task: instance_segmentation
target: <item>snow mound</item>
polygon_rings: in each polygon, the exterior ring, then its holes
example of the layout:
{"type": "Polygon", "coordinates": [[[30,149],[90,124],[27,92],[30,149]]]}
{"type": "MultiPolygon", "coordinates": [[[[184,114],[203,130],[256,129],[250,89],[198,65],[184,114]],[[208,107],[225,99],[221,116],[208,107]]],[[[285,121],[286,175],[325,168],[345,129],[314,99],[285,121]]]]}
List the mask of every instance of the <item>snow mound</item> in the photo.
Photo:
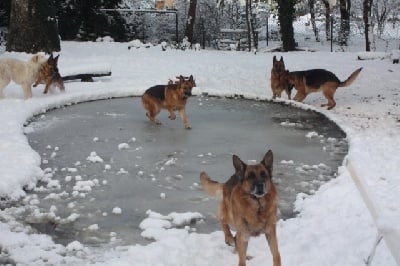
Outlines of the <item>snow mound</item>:
{"type": "Polygon", "coordinates": [[[167,230],[176,227],[184,227],[185,231],[189,229],[188,225],[195,223],[198,221],[203,219],[203,215],[197,212],[193,212],[181,213],[173,212],[165,216],[159,213],[149,210],[145,213],[149,216],[140,223],[139,228],[143,230],[141,236],[147,239],[155,239],[153,240],[161,239],[163,235],[167,234],[167,230]]]}
{"type": "Polygon", "coordinates": [[[93,152],[91,152],[89,156],[88,156],[86,160],[93,163],[102,162],[103,162],[103,159],[99,156],[97,154],[94,150],[93,152]]]}
{"type": "Polygon", "coordinates": [[[360,52],[358,53],[357,54],[357,59],[360,60],[373,60],[378,59],[382,60],[385,59],[390,58],[390,53],[380,52],[360,52]]]}

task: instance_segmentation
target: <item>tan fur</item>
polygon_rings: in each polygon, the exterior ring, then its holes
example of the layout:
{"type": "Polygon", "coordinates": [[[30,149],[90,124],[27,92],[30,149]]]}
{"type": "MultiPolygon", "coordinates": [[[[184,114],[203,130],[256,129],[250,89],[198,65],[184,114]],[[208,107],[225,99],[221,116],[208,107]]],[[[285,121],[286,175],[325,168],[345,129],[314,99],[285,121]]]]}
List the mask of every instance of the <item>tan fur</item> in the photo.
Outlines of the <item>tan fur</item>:
{"type": "Polygon", "coordinates": [[[58,61],[59,55],[54,58],[52,53],[47,60],[43,65],[42,65],[40,70],[39,75],[36,81],[33,85],[35,87],[39,84],[46,84],[45,88],[43,92],[45,94],[49,92],[50,88],[54,86],[58,87],[61,91],[65,91],[64,83],[60,74],[59,75],[58,66],[58,61]]]}
{"type": "Polygon", "coordinates": [[[186,129],[192,129],[188,122],[185,109],[188,97],[190,97],[192,88],[196,85],[192,75],[188,78],[180,76],[178,81],[173,82],[169,81],[167,85],[160,85],[150,88],[143,94],[142,98],[142,102],[143,106],[146,111],[146,116],[153,122],[157,124],[162,124],[155,116],[163,109],[165,109],[170,113],[169,117],[172,121],[176,119],[175,111],[179,111],[183,123],[186,129]]]}
{"type": "Polygon", "coordinates": [[[276,189],[272,181],[272,173],[273,155],[271,149],[265,155],[261,163],[254,165],[247,165],[241,161],[239,157],[235,155],[233,157],[233,162],[235,170],[235,174],[224,184],[211,180],[207,173],[203,172],[200,175],[202,185],[205,192],[214,197],[222,197],[219,210],[219,220],[223,229],[226,243],[235,247],[239,257],[239,266],[244,266],[246,263],[246,257],[248,242],[251,236],[265,235],[271,252],[273,257],[273,266],[280,266],[281,262],[276,233],[277,207],[278,197],[276,189]],[[235,237],[231,234],[230,226],[234,226],[237,232],[235,237]]]}
{"type": "Polygon", "coordinates": [[[291,88],[284,76],[285,71],[286,71],[284,62],[283,57],[278,61],[274,55],[273,60],[273,66],[271,70],[271,88],[273,95],[273,100],[277,97],[281,97],[282,92],[285,91],[288,96],[289,101],[291,98],[291,88]]]}
{"type": "Polygon", "coordinates": [[[4,98],[3,90],[12,80],[17,84],[21,85],[24,95],[24,99],[32,98],[32,91],[31,87],[37,78],[42,64],[47,60],[43,55],[34,55],[29,61],[25,62],[17,59],[11,58],[6,58],[0,59],[0,99],[4,98]]]}
{"type": "Polygon", "coordinates": [[[352,73],[345,81],[341,82],[333,73],[326,70],[317,69],[321,72],[316,78],[314,71],[316,70],[298,71],[291,72],[287,71],[285,73],[285,77],[288,82],[296,87],[297,92],[294,98],[295,101],[301,102],[305,99],[308,94],[315,92],[322,91],[323,95],[329,101],[325,104],[322,104],[321,107],[327,107],[328,111],[336,106],[336,102],[334,99],[334,95],[338,87],[343,87],[350,86],[360,73],[363,68],[359,68],[352,73]],[[308,80],[312,79],[318,79],[318,83],[311,84],[308,80]]]}

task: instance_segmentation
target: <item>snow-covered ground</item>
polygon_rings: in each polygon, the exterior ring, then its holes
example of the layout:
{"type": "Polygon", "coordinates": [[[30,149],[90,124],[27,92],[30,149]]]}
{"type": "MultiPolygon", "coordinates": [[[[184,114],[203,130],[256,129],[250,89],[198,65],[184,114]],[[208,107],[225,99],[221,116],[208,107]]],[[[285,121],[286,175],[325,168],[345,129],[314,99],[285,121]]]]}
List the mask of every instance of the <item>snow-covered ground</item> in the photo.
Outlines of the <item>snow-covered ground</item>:
{"type": "MultiPolygon", "coordinates": [[[[400,189],[400,136],[400,66],[387,59],[357,61],[357,53],[297,52],[280,54],[264,53],[168,50],[163,52],[160,47],[143,48],[127,50],[127,43],[85,43],[63,42],[59,65],[60,71],[103,66],[111,66],[112,77],[99,78],[93,83],[67,82],[65,93],[54,92],[49,95],[42,95],[43,85],[34,89],[34,97],[24,102],[20,87],[11,83],[5,90],[5,99],[0,101],[0,198],[14,200],[25,197],[25,190],[33,188],[38,180],[44,179],[45,173],[40,167],[41,158],[29,145],[24,132],[24,124],[33,116],[54,108],[85,101],[142,94],[151,85],[164,83],[178,75],[194,75],[198,87],[193,92],[227,96],[239,94],[249,98],[271,99],[269,82],[273,55],[283,56],[288,69],[293,71],[314,68],[325,68],[334,72],[342,81],[359,66],[364,68],[356,81],[349,88],[339,88],[335,96],[338,105],[332,110],[328,111],[318,106],[326,101],[320,93],[310,95],[302,105],[284,100],[288,105],[317,110],[339,124],[347,134],[350,147],[348,156],[338,171],[338,177],[324,185],[313,195],[298,195],[295,208],[301,213],[295,218],[278,222],[278,239],[283,265],[362,265],[372,251],[378,230],[395,238],[390,247],[382,240],[378,246],[372,265],[397,265],[389,249],[400,250],[400,203],[398,196],[400,189]],[[357,175],[367,187],[367,195],[376,211],[374,220],[346,166],[350,160],[357,175]]],[[[17,263],[21,265],[85,264],[108,265],[237,265],[237,256],[230,247],[225,246],[222,231],[201,235],[188,228],[175,228],[172,224],[198,217],[198,213],[169,214],[148,212],[149,219],[140,224],[144,235],[156,239],[152,244],[120,247],[86,247],[77,241],[65,246],[55,244],[49,236],[33,233],[31,229],[19,223],[2,209],[0,215],[0,263],[17,263]]],[[[250,239],[248,254],[254,257],[247,265],[272,265],[272,259],[264,237],[250,239]]],[[[26,60],[30,55],[18,53],[3,53],[0,57],[16,57],[26,60]]]]}

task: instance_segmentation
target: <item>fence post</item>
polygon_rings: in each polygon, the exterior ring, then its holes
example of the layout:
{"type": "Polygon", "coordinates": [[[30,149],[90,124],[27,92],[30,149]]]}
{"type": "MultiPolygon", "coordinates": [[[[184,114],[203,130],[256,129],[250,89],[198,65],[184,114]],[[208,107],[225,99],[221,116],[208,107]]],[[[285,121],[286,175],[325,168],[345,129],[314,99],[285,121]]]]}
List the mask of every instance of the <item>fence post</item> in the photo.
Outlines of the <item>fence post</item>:
{"type": "Polygon", "coordinates": [[[331,48],[331,52],[333,52],[333,16],[331,12],[330,17],[330,21],[331,19],[330,26],[330,40],[331,48]]]}
{"type": "Polygon", "coordinates": [[[266,46],[268,46],[269,38],[269,25],[268,27],[269,19],[269,13],[267,13],[266,20],[266,46]]]}
{"type": "MultiPolygon", "coordinates": [[[[371,197],[371,193],[369,192],[368,187],[358,175],[357,175],[355,170],[349,159],[346,160],[346,166],[358,190],[372,217],[378,232],[378,240],[380,235],[382,236],[389,250],[397,265],[400,265],[400,254],[399,250],[400,242],[400,234],[399,230],[393,229],[395,230],[381,229],[378,223],[379,215],[373,202],[371,197]]],[[[379,241],[376,241],[376,245],[379,244],[379,241]]]]}

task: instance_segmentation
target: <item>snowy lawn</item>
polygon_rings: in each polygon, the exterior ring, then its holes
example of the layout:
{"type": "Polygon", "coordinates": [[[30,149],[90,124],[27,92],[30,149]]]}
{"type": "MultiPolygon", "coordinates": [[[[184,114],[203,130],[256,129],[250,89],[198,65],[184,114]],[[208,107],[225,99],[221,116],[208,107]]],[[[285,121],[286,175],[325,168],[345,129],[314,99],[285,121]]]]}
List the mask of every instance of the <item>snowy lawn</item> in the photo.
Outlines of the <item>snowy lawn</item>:
{"type": "MultiPolygon", "coordinates": [[[[283,56],[288,69],[293,71],[315,68],[324,68],[333,72],[342,80],[346,79],[356,68],[364,67],[357,80],[349,87],[338,89],[335,95],[337,106],[330,111],[320,108],[320,104],[326,101],[320,93],[310,95],[303,104],[284,101],[296,107],[314,109],[324,114],[341,126],[347,134],[350,147],[348,156],[338,171],[338,177],[324,185],[313,195],[299,195],[295,206],[300,213],[298,217],[278,223],[278,239],[283,265],[363,265],[373,248],[378,229],[395,239],[389,247],[384,240],[378,245],[372,265],[392,266],[397,264],[389,249],[400,250],[400,202],[397,197],[400,190],[400,136],[400,65],[391,64],[390,59],[357,61],[357,53],[297,52],[280,54],[235,52],[169,50],[162,52],[160,47],[134,49],[128,50],[126,43],[85,43],[63,42],[59,65],[60,72],[106,65],[111,67],[112,77],[97,78],[95,83],[66,82],[66,93],[53,92],[49,95],[42,95],[43,86],[34,87],[34,98],[26,101],[22,100],[22,90],[13,83],[5,89],[6,99],[0,101],[0,198],[15,200],[25,196],[25,189],[32,189],[38,180],[42,180],[46,175],[40,167],[41,158],[29,145],[24,132],[24,124],[33,116],[54,108],[90,100],[136,95],[140,95],[150,86],[164,83],[178,75],[194,75],[198,87],[192,92],[226,96],[240,94],[250,98],[271,99],[269,82],[273,55],[283,56]],[[367,195],[370,202],[367,207],[346,167],[347,161],[351,162],[357,175],[367,187],[367,195]],[[376,221],[372,217],[368,208],[376,210],[376,221]]],[[[152,237],[157,241],[145,246],[137,245],[125,247],[86,247],[75,241],[65,247],[54,243],[50,237],[33,233],[2,210],[0,214],[0,263],[14,262],[23,265],[73,264],[122,265],[237,265],[237,256],[230,247],[225,246],[221,230],[210,234],[193,233],[189,228],[177,229],[162,225],[176,219],[185,221],[200,214],[187,213],[178,215],[148,213],[153,220],[144,222],[142,226],[147,237],[152,237]]],[[[254,257],[247,265],[271,265],[272,259],[264,237],[250,239],[248,254],[254,257]]],[[[30,55],[15,53],[3,53],[0,57],[16,57],[26,60],[30,55]]],[[[95,220],[92,229],[97,229],[95,220]]]]}

